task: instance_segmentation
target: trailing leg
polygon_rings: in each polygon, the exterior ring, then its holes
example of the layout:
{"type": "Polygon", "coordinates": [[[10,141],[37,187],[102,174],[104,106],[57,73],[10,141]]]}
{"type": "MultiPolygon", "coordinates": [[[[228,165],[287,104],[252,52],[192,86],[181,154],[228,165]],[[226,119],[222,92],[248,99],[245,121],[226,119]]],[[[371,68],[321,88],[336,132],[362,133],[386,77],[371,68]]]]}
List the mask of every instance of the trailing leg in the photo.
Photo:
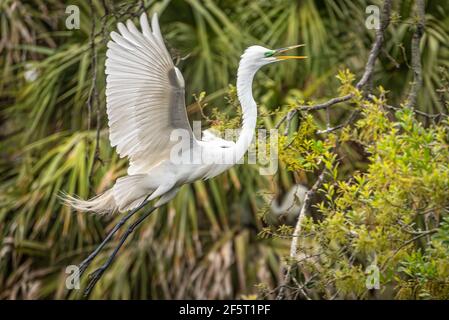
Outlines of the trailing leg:
{"type": "Polygon", "coordinates": [[[131,211],[119,221],[100,244],[85,260],[80,263],[79,268],[79,277],[81,277],[84,272],[90,264],[95,257],[99,254],[106,244],[119,229],[136,213],[150,201],[147,201],[148,197],[149,196],[147,196],[141,205],[140,205],[131,211]]]}
{"type": "Polygon", "coordinates": [[[84,296],[88,296],[95,285],[101,277],[105,271],[112,263],[117,253],[126,240],[129,235],[134,231],[136,227],[140,225],[157,207],[153,207],[142,216],[128,228],[124,234],[121,238],[119,243],[114,250],[105,263],[100,267],[90,274],[90,280],[84,292],[84,296]]]}

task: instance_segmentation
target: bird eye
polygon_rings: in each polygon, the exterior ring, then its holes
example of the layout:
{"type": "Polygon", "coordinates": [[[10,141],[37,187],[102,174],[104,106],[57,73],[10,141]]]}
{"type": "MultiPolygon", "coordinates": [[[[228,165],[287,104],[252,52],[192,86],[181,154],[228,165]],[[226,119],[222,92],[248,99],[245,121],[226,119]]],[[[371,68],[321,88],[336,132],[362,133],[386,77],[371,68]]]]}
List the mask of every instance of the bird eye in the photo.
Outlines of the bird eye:
{"type": "Polygon", "coordinates": [[[265,58],[266,57],[270,57],[274,55],[273,54],[276,52],[273,50],[271,50],[264,53],[265,58]]]}

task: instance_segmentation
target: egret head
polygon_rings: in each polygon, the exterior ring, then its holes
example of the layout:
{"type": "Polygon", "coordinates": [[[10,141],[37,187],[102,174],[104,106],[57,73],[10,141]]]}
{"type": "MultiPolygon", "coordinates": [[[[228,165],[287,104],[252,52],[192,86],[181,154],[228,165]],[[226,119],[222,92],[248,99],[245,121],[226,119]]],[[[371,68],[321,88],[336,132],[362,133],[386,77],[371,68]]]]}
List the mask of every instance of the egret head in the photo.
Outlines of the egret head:
{"type": "Polygon", "coordinates": [[[259,68],[267,64],[275,62],[280,61],[291,59],[304,59],[308,57],[304,56],[281,55],[285,52],[296,48],[304,46],[304,44],[299,44],[301,45],[297,45],[276,49],[270,49],[257,45],[247,48],[242,56],[242,61],[246,61],[245,62],[259,68]]]}

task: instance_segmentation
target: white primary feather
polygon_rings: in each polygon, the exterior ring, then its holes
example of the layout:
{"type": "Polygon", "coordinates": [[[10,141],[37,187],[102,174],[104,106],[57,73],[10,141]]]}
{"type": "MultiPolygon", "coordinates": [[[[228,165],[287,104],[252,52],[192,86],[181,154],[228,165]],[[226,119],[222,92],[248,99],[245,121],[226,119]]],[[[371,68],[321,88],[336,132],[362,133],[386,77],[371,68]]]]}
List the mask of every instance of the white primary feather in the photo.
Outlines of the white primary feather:
{"type": "Polygon", "coordinates": [[[106,84],[107,110],[109,121],[111,146],[117,146],[117,151],[121,157],[127,156],[130,160],[130,166],[127,173],[131,175],[145,173],[155,165],[169,158],[171,148],[176,142],[170,141],[170,134],[175,129],[184,129],[192,132],[187,116],[184,97],[184,82],[180,71],[175,67],[163,41],[156,14],[152,17],[152,32],[144,13],[140,18],[142,33],[137,29],[132,21],[128,20],[126,26],[120,22],[117,27],[121,35],[111,32],[112,41],[108,43],[106,66],[107,79],[106,84]]]}

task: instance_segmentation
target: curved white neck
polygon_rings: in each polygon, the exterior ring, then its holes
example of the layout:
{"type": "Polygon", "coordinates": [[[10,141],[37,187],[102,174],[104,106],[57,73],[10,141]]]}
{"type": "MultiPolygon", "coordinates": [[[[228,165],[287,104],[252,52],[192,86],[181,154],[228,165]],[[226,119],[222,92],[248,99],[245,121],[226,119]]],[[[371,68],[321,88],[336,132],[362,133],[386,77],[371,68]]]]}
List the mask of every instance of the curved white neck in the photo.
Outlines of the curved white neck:
{"type": "Polygon", "coordinates": [[[235,159],[237,163],[242,158],[252,142],[257,120],[257,106],[252,95],[252,84],[255,74],[260,67],[248,63],[248,61],[242,58],[239,65],[237,77],[237,93],[242,109],[243,122],[241,131],[235,147],[235,159]]]}

